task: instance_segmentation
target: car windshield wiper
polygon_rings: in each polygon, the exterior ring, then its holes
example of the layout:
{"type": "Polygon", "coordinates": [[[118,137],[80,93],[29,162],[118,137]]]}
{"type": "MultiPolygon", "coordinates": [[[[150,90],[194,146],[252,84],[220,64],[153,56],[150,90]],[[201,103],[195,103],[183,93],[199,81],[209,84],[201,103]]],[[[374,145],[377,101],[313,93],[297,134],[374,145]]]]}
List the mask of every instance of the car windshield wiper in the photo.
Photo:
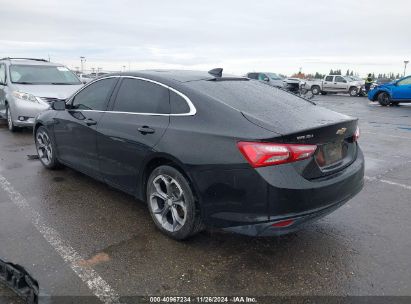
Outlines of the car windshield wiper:
{"type": "Polygon", "coordinates": [[[57,82],[53,82],[50,84],[55,85],[75,85],[78,83],[69,83],[57,82]]]}
{"type": "Polygon", "coordinates": [[[19,84],[33,84],[35,83],[29,82],[14,82],[12,83],[19,84]]]}

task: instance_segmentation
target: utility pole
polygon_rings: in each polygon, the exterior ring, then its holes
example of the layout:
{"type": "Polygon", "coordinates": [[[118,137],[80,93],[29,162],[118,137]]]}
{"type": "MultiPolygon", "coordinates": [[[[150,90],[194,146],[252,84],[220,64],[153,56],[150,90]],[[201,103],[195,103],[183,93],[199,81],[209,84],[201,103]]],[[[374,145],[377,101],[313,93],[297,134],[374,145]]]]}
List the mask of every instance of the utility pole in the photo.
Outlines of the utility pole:
{"type": "Polygon", "coordinates": [[[406,69],[407,65],[409,62],[409,60],[405,60],[404,63],[404,78],[406,75],[406,69]]]}
{"type": "Polygon", "coordinates": [[[84,71],[84,63],[86,62],[86,58],[84,56],[80,56],[81,64],[81,72],[83,75],[84,71]]]}

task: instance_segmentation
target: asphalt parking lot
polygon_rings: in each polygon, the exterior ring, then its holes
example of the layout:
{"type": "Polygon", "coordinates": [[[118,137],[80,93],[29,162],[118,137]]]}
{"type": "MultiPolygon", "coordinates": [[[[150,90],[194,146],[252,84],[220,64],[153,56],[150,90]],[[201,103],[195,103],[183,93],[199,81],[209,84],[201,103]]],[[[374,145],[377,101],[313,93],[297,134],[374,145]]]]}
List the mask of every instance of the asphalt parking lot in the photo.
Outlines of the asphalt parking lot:
{"type": "Polygon", "coordinates": [[[115,301],[117,296],[150,295],[247,295],[252,296],[277,295],[374,295],[411,296],[411,148],[411,104],[385,108],[369,102],[366,98],[341,96],[318,96],[314,99],[318,104],[333,110],[360,118],[361,137],[360,142],[366,161],[366,183],[362,192],[337,211],[296,233],[278,238],[252,238],[215,231],[207,231],[186,242],[175,242],[157,231],[144,204],[103,184],[67,168],[56,171],[45,170],[38,160],[30,160],[26,156],[36,154],[30,129],[11,134],[2,120],[0,127],[0,258],[23,265],[39,282],[43,295],[64,296],[92,296],[99,292],[115,301]]]}

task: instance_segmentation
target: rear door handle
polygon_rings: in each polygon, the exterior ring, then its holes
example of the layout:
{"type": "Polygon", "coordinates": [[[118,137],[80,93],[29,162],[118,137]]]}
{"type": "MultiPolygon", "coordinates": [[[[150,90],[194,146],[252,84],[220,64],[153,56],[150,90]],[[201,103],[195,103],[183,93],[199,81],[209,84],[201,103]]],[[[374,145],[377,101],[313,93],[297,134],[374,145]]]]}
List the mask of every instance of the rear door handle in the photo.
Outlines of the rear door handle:
{"type": "Polygon", "coordinates": [[[98,123],[94,120],[92,119],[87,119],[86,122],[87,126],[95,125],[98,123]]]}
{"type": "Polygon", "coordinates": [[[151,134],[155,132],[155,130],[147,126],[141,126],[143,127],[139,127],[138,130],[141,134],[145,135],[146,134],[151,134]]]}

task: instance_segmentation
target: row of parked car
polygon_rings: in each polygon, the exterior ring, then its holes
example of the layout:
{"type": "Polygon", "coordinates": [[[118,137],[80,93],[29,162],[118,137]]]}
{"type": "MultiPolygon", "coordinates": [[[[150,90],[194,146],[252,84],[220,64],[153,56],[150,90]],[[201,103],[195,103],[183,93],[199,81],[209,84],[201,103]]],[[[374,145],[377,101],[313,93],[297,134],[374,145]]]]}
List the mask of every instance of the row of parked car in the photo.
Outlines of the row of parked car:
{"type": "MultiPolygon", "coordinates": [[[[276,87],[282,88],[295,93],[302,87],[306,90],[310,90],[315,95],[321,94],[324,95],[329,94],[344,93],[354,97],[357,96],[367,96],[365,85],[365,81],[359,77],[355,76],[327,75],[321,80],[308,81],[297,78],[285,78],[275,73],[265,72],[251,72],[246,74],[246,77],[264,82],[269,85],[276,87]]],[[[407,76],[400,79],[392,81],[388,80],[380,81],[376,81],[371,84],[368,94],[368,99],[374,102],[378,101],[383,106],[394,105],[411,102],[411,76],[407,76]]]]}

